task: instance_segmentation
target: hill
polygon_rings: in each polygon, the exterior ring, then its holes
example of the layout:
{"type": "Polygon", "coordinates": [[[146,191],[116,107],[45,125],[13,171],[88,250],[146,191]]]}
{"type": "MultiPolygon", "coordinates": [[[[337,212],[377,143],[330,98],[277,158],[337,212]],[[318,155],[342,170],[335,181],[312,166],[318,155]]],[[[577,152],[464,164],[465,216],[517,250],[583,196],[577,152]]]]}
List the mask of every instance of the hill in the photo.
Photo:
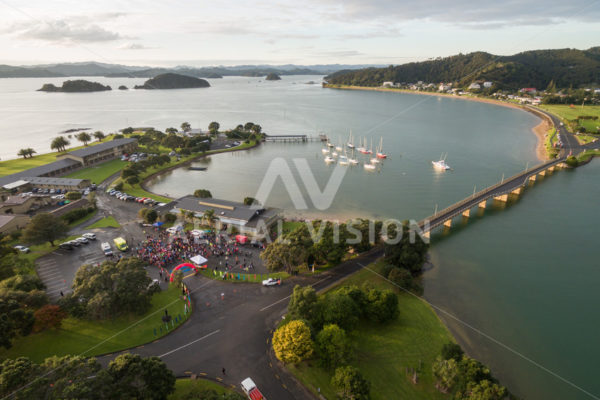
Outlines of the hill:
{"type": "Polygon", "coordinates": [[[62,87],[58,87],[53,84],[44,84],[42,88],[38,89],[38,91],[53,92],[89,92],[104,91],[111,90],[110,86],[105,86],[97,82],[92,82],[84,80],[68,80],[62,83],[62,87]]]}
{"type": "Polygon", "coordinates": [[[472,82],[478,80],[493,82],[496,88],[513,90],[524,87],[534,87],[544,89],[553,81],[558,88],[579,87],[600,83],[600,47],[594,47],[587,50],[567,49],[529,51],[509,56],[498,56],[484,52],[478,52],[463,54],[421,62],[417,62],[383,68],[369,68],[351,71],[346,70],[337,72],[326,77],[327,83],[363,86],[380,86],[385,81],[400,82],[414,82],[421,81],[434,83],[443,82],[453,82],[462,87],[467,86],[472,82]]]}
{"type": "Polygon", "coordinates": [[[42,68],[27,68],[14,66],[4,65],[0,65],[0,78],[17,78],[40,77],[61,77],[65,75],[55,73],[42,68]]]}
{"type": "Polygon", "coordinates": [[[134,89],[169,89],[192,88],[199,88],[210,87],[210,84],[206,80],[184,75],[172,73],[164,73],[156,76],[148,80],[142,85],[136,85],[134,89]]]}

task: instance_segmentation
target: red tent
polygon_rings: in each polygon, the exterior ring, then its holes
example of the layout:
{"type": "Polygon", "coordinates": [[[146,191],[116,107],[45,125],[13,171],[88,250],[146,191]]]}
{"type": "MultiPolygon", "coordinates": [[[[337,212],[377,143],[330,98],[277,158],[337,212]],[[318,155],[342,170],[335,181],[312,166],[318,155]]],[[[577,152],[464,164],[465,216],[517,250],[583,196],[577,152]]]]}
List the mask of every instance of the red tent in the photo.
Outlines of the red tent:
{"type": "Polygon", "coordinates": [[[248,237],[244,235],[237,235],[235,236],[236,242],[237,242],[241,244],[246,244],[248,237]]]}

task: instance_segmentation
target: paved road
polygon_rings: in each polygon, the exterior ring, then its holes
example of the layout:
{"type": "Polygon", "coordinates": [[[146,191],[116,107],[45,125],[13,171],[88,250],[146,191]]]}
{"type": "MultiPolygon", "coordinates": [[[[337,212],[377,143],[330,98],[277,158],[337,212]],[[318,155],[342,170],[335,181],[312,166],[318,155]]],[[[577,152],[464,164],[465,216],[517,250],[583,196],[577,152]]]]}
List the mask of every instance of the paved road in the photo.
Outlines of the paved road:
{"type": "MultiPolygon", "coordinates": [[[[285,313],[289,298],[296,284],[313,286],[318,290],[323,289],[356,271],[381,256],[381,252],[377,251],[342,264],[325,274],[313,277],[295,277],[276,287],[264,287],[254,284],[238,284],[209,280],[203,277],[190,277],[185,281],[193,292],[192,296],[194,312],[191,318],[176,331],[161,339],[130,351],[145,356],[160,356],[177,376],[194,374],[211,378],[218,378],[226,384],[237,387],[242,380],[250,376],[268,399],[313,399],[312,395],[285,372],[270,355],[270,339],[273,329],[285,313]],[[225,377],[221,371],[222,367],[226,369],[225,377]]],[[[98,358],[104,365],[118,354],[98,358]]]]}

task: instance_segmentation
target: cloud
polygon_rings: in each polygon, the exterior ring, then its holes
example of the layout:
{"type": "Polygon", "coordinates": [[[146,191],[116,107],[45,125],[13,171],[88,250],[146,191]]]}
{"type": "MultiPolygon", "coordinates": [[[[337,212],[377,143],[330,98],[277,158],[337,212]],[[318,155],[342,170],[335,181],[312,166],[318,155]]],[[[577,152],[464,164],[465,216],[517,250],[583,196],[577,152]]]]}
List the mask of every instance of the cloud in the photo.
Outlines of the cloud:
{"type": "Polygon", "coordinates": [[[78,43],[82,43],[105,42],[119,40],[125,38],[121,34],[107,30],[95,24],[85,24],[78,22],[74,22],[70,19],[61,19],[52,21],[17,23],[4,31],[12,33],[18,38],[32,40],[37,40],[66,45],[78,43]]]}
{"type": "Polygon", "coordinates": [[[592,7],[593,3],[588,0],[546,0],[542,2],[535,0],[479,0],[475,3],[471,0],[455,0],[451,2],[443,0],[394,1],[384,0],[347,0],[340,4],[337,0],[318,0],[320,4],[326,3],[329,7],[327,12],[330,17],[339,20],[380,20],[402,22],[424,20],[452,24],[475,29],[486,29],[503,27],[509,25],[545,25],[569,20],[588,21],[597,21],[600,17],[600,7],[592,7]]]}
{"type": "Polygon", "coordinates": [[[148,47],[140,43],[127,43],[118,47],[119,49],[126,50],[138,50],[153,49],[157,47],[148,47]]]}

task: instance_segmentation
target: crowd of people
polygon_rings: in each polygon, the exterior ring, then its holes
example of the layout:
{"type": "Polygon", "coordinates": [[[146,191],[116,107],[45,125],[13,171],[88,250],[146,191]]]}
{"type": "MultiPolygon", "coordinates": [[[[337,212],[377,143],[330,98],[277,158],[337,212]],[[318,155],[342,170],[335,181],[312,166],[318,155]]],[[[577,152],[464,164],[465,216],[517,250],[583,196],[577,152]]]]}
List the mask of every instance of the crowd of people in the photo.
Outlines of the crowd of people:
{"type": "Polygon", "coordinates": [[[225,234],[206,232],[204,237],[187,232],[181,232],[173,235],[163,230],[157,230],[156,235],[147,235],[146,240],[138,244],[135,249],[138,257],[151,265],[158,267],[161,275],[181,263],[186,262],[198,254],[208,260],[208,268],[220,271],[232,271],[236,269],[247,271],[255,270],[255,264],[253,252],[230,238],[225,234]]]}

